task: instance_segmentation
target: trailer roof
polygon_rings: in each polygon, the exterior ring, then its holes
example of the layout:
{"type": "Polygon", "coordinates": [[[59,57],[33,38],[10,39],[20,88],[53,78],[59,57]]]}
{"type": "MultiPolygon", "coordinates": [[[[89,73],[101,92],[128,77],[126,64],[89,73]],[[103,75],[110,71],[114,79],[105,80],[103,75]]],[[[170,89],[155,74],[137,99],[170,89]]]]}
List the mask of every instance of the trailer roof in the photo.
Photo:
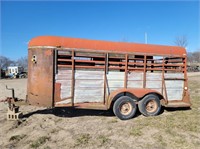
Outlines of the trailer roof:
{"type": "Polygon", "coordinates": [[[61,37],[55,36],[40,36],[33,38],[29,43],[29,48],[31,47],[46,46],[61,47],[66,48],[85,49],[102,51],[121,52],[141,53],[143,53],[155,55],[170,55],[170,56],[174,55],[183,57],[182,56],[186,55],[186,51],[185,48],[180,47],[176,46],[165,46],[161,45],[143,44],[134,43],[122,42],[113,42],[109,41],[93,40],[84,39],[76,38],[61,37]]]}

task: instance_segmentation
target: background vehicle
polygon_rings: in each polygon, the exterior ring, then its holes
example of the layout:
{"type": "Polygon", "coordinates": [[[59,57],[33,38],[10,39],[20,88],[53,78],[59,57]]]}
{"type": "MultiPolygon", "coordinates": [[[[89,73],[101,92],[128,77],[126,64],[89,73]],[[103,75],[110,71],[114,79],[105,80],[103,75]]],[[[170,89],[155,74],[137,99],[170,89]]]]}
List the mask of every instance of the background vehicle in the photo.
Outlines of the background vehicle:
{"type": "Polygon", "coordinates": [[[41,36],[33,39],[29,42],[28,73],[28,88],[27,93],[30,104],[51,107],[70,107],[92,109],[100,109],[107,110],[112,108],[117,117],[124,120],[132,118],[138,108],[141,113],[146,116],[153,116],[159,114],[161,106],[172,107],[191,107],[188,90],[187,67],[187,63],[186,50],[181,47],[153,45],[118,42],[99,41],[73,38],[69,38],[50,36],[41,36]]]}
{"type": "Polygon", "coordinates": [[[27,78],[27,72],[19,72],[21,73],[17,73],[16,78],[27,78]]]}

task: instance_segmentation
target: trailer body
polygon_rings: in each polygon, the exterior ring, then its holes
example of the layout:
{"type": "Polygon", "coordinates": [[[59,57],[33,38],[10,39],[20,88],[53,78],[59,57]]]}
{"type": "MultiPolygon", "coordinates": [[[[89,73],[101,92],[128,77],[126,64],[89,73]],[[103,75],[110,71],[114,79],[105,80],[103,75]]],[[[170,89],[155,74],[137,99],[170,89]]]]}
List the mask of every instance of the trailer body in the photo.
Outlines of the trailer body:
{"type": "Polygon", "coordinates": [[[186,50],[182,47],[140,44],[120,42],[113,42],[71,38],[51,36],[41,36],[32,39],[29,44],[28,55],[28,86],[27,93],[30,104],[51,107],[70,107],[92,109],[102,109],[106,110],[112,107],[115,101],[122,96],[127,96],[134,99],[136,104],[146,96],[149,94],[153,94],[159,97],[160,101],[163,106],[174,107],[190,107],[191,103],[190,102],[188,90],[187,65],[186,63],[187,59],[186,50]]]}

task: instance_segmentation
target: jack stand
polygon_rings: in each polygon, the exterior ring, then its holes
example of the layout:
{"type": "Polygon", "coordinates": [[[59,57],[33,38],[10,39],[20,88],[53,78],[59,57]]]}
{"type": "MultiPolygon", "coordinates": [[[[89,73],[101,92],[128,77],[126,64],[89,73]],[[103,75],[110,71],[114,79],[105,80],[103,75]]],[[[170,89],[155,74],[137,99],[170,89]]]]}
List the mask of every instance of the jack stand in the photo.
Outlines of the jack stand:
{"type": "Polygon", "coordinates": [[[19,106],[14,106],[16,105],[12,102],[16,102],[17,100],[17,98],[15,98],[14,93],[14,89],[12,88],[7,88],[7,87],[6,85],[6,89],[11,90],[12,90],[12,97],[8,97],[6,100],[8,104],[7,121],[8,120],[18,120],[22,118],[23,117],[23,113],[19,111],[19,106]]]}
{"type": "Polygon", "coordinates": [[[18,120],[22,118],[23,116],[22,112],[19,111],[19,106],[15,106],[15,104],[11,103],[12,98],[6,98],[9,100],[7,100],[9,107],[8,105],[7,119],[8,120],[18,120]]]}

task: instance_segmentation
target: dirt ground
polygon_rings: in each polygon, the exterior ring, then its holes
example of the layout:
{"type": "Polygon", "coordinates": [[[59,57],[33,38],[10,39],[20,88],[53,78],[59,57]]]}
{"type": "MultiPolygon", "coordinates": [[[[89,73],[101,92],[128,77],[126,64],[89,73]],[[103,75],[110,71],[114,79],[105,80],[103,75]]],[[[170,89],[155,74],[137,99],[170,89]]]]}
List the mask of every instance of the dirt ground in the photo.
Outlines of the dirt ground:
{"type": "MultiPolygon", "coordinates": [[[[200,73],[189,73],[189,86],[192,105],[191,109],[163,109],[163,111],[160,115],[153,117],[145,117],[138,112],[137,116],[130,120],[126,121],[122,121],[116,118],[111,111],[87,110],[75,110],[63,108],[59,109],[47,109],[43,107],[39,107],[27,105],[22,105],[21,110],[24,114],[23,120],[19,121],[7,121],[6,119],[7,105],[4,103],[0,103],[0,149],[27,149],[31,148],[50,149],[56,148],[57,149],[80,148],[108,148],[112,149],[125,148],[135,148],[140,149],[144,148],[155,149],[175,149],[179,148],[184,149],[195,149],[200,148],[200,121],[199,123],[200,115],[200,73]]],[[[5,90],[5,85],[7,85],[16,89],[16,96],[21,99],[26,99],[26,87],[27,79],[14,79],[12,80],[0,80],[0,99],[4,99],[7,96],[11,96],[11,92],[5,90]]]]}

